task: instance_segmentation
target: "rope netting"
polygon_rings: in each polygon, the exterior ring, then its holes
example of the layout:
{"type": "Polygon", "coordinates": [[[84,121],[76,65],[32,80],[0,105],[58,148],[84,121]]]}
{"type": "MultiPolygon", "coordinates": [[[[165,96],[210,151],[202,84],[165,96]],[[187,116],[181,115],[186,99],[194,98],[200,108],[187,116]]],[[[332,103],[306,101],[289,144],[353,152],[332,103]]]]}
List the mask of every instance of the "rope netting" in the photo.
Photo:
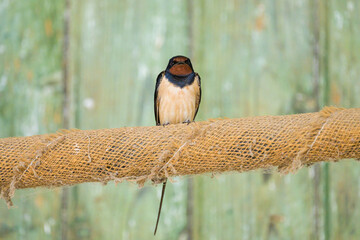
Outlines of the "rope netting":
{"type": "Polygon", "coordinates": [[[142,186],[148,179],[158,184],[168,177],[208,173],[219,173],[231,171],[241,172],[257,169],[266,169],[276,167],[280,172],[287,173],[298,169],[302,166],[321,161],[332,161],[347,158],[360,158],[360,108],[346,109],[327,107],[320,112],[294,115],[252,117],[236,119],[219,119],[187,124],[177,124],[165,126],[141,127],[127,127],[116,129],[88,130],[63,130],[54,134],[25,137],[16,137],[0,139],[0,193],[10,206],[15,189],[39,187],[52,187],[70,185],[86,182],[107,182],[113,180],[119,182],[124,180],[135,181],[142,186]]]}

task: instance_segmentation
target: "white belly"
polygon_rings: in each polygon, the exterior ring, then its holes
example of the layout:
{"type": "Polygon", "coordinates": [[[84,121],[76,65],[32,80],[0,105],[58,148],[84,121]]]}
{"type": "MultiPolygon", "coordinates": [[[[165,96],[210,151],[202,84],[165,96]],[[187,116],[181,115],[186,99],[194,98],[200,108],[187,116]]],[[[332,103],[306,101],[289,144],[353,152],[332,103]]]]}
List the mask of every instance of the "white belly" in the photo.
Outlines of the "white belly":
{"type": "Polygon", "coordinates": [[[159,114],[160,124],[167,124],[182,123],[186,121],[193,121],[195,116],[196,108],[196,99],[198,88],[197,82],[191,85],[181,88],[176,86],[164,79],[164,80],[159,88],[159,95],[160,99],[159,106],[159,114]]]}

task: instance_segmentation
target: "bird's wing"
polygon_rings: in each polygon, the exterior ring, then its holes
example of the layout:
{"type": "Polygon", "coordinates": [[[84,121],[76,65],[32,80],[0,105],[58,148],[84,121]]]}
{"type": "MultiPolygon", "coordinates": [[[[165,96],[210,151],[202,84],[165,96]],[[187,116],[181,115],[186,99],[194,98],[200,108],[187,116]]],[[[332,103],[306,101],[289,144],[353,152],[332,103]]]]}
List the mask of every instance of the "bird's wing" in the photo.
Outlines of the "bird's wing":
{"type": "Polygon", "coordinates": [[[156,85],[154,95],[154,109],[156,125],[160,125],[159,108],[160,98],[158,96],[158,89],[161,81],[164,74],[164,71],[158,75],[156,82],[156,85]]]}
{"type": "Polygon", "coordinates": [[[196,102],[195,105],[196,103],[195,107],[196,109],[195,112],[194,117],[193,121],[194,120],[197,114],[201,100],[201,80],[200,76],[196,73],[195,74],[195,80],[196,80],[199,87],[199,91],[196,96],[196,102]]]}

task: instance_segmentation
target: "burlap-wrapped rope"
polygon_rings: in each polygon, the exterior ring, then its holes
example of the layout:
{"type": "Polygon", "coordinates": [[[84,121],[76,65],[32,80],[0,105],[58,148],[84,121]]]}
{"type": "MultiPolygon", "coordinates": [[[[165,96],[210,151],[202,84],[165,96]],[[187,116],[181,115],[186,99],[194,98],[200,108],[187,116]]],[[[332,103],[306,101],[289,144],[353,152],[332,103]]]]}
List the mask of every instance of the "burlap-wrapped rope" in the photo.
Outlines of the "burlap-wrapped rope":
{"type": "Polygon", "coordinates": [[[280,171],[285,173],[319,161],[328,161],[349,158],[360,158],[360,109],[344,109],[327,107],[320,112],[294,115],[253,117],[237,119],[223,119],[176,125],[95,130],[65,130],[55,134],[26,137],[17,137],[0,139],[0,194],[10,205],[15,189],[21,188],[65,186],[87,182],[100,182],[132,180],[142,184],[148,180],[158,183],[168,177],[184,175],[233,171],[246,171],[255,169],[276,167],[280,171]]]}

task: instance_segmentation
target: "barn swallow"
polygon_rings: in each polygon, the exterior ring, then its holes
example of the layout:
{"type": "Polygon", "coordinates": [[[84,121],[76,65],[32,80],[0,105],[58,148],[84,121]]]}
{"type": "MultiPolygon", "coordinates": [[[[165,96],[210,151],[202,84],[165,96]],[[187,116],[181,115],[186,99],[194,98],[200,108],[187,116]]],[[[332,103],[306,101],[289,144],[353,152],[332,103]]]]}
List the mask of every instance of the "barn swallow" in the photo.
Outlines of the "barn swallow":
{"type": "MultiPolygon", "coordinates": [[[[169,124],[184,123],[188,123],[188,124],[194,120],[198,111],[201,98],[201,80],[199,75],[193,69],[190,59],[183,56],[175,56],[170,59],[166,69],[159,74],[156,81],[156,86],[154,96],[154,108],[156,125],[162,125],[164,126],[169,124]]],[[[154,234],[156,234],[162,206],[167,180],[163,182],[162,192],[154,234]]]]}

